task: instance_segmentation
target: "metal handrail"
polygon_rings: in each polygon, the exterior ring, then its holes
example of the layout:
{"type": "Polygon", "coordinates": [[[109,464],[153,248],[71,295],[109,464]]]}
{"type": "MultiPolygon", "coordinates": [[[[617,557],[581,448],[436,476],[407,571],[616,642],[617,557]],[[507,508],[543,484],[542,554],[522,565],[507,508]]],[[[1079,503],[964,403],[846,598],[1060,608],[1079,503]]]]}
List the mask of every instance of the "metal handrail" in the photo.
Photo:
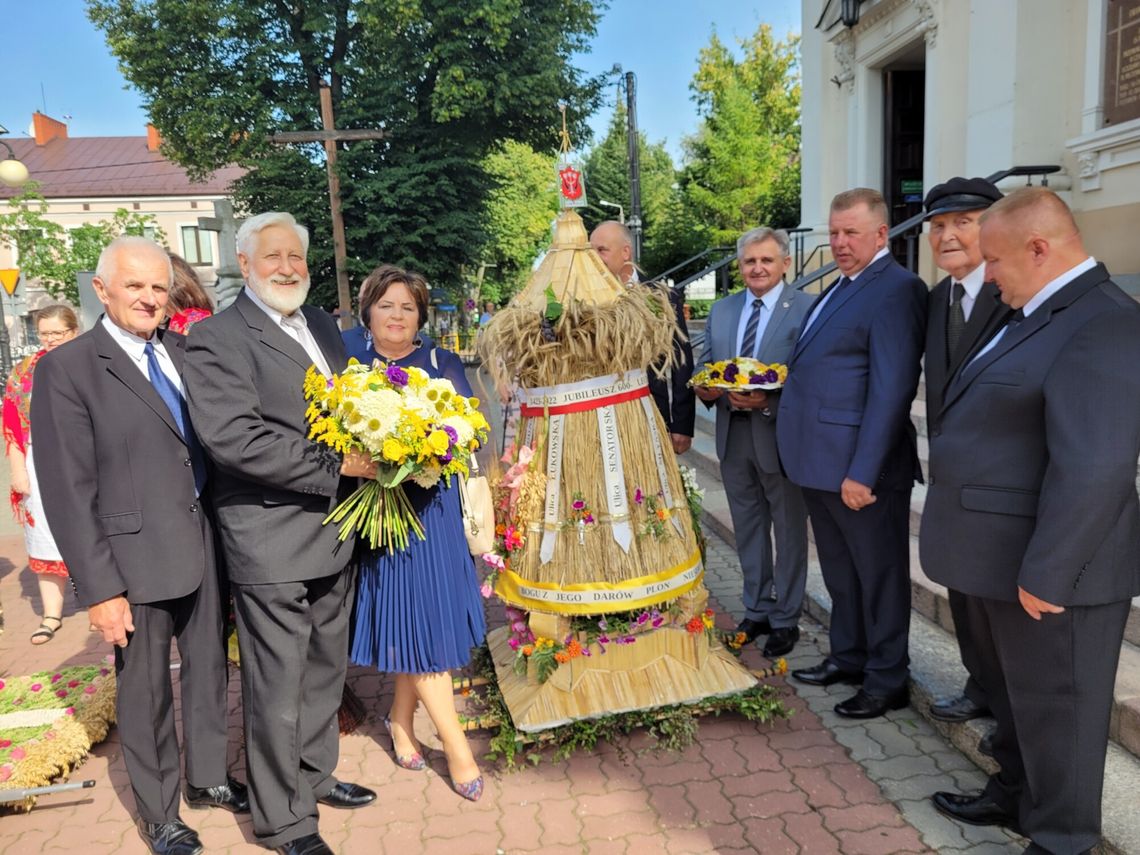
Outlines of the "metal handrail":
{"type": "MultiPolygon", "coordinates": [[[[668,270],[653,277],[655,281],[663,281],[667,279],[674,273],[711,254],[721,252],[734,252],[734,247],[712,247],[676,265],[668,270]]],[[[710,267],[699,275],[706,275],[709,270],[714,269],[710,267]]]]}
{"type": "MultiPolygon", "coordinates": [[[[1032,184],[1032,175],[1042,175],[1042,186],[1048,186],[1048,175],[1061,171],[1060,165],[1042,165],[1013,167],[993,173],[985,179],[994,184],[1008,177],[1027,176],[1027,187],[1032,184]]],[[[801,276],[792,283],[791,287],[800,290],[822,279],[837,269],[837,264],[832,261],[809,274],[801,276]]],[[[888,241],[905,233],[922,224],[926,217],[926,213],[920,213],[897,225],[888,232],[888,241]]]]}

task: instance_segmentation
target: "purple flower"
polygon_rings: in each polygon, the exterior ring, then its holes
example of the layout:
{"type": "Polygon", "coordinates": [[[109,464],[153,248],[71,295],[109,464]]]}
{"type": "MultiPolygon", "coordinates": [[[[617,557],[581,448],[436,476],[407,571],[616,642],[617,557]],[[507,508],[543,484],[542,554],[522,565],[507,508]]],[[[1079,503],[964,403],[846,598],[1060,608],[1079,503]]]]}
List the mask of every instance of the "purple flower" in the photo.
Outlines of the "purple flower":
{"type": "Polygon", "coordinates": [[[39,692],[42,688],[42,684],[37,682],[33,684],[29,687],[31,692],[39,692]]]}
{"type": "Polygon", "coordinates": [[[749,375],[748,383],[753,384],[758,384],[766,382],[763,375],[759,373],[753,373],[749,375]]]}
{"type": "Polygon", "coordinates": [[[652,628],[657,628],[661,626],[664,621],[664,618],[658,610],[654,609],[651,613],[652,623],[652,628]]]}
{"type": "Polygon", "coordinates": [[[408,379],[408,373],[401,367],[397,365],[388,365],[386,372],[386,376],[389,382],[393,385],[401,388],[407,385],[408,379]]]}
{"type": "Polygon", "coordinates": [[[0,679],[0,691],[2,691],[6,685],[4,681],[0,679]]]}
{"type": "Polygon", "coordinates": [[[12,745],[11,740],[5,739],[0,739],[0,749],[8,748],[12,745]]]}
{"type": "Polygon", "coordinates": [[[66,689],[60,689],[55,692],[57,697],[63,698],[67,697],[68,693],[66,689]]]}
{"type": "Polygon", "coordinates": [[[608,624],[607,620],[602,616],[597,622],[598,629],[604,632],[608,629],[608,624]]]}
{"type": "Polygon", "coordinates": [[[764,375],[764,382],[769,383],[774,383],[778,382],[778,373],[773,369],[769,369],[764,375]]]}
{"type": "Polygon", "coordinates": [[[575,510],[583,510],[586,506],[584,499],[575,499],[572,503],[572,508],[575,510]]]}
{"type": "Polygon", "coordinates": [[[634,502],[639,505],[643,503],[644,499],[644,495],[641,488],[636,488],[634,498],[634,502]]]}
{"type": "Polygon", "coordinates": [[[735,363],[731,363],[725,367],[723,376],[725,381],[733,383],[740,371],[739,367],[735,363]]]}
{"type": "Polygon", "coordinates": [[[452,446],[458,442],[458,433],[451,425],[444,425],[442,428],[443,432],[448,436],[452,446]]]}
{"type": "Polygon", "coordinates": [[[521,645],[521,643],[519,639],[515,637],[511,637],[508,641],[508,645],[513,651],[517,651],[521,645]]]}
{"type": "Polygon", "coordinates": [[[586,513],[583,519],[584,523],[591,524],[595,522],[594,516],[590,513],[586,513]]]}
{"type": "Polygon", "coordinates": [[[62,674],[56,672],[51,678],[51,683],[56,683],[62,679],[62,674]]]}
{"type": "Polygon", "coordinates": [[[640,626],[645,624],[650,618],[649,612],[642,612],[636,619],[636,623],[640,626]]]}

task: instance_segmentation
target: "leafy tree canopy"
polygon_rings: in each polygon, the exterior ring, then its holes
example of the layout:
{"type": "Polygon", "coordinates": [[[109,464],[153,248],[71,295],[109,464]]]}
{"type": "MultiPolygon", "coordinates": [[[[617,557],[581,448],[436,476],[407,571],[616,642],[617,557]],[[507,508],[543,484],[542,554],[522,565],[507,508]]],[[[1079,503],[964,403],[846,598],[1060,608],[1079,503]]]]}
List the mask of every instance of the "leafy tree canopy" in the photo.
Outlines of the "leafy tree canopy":
{"type": "Polygon", "coordinates": [[[711,243],[730,245],[744,231],[755,226],[794,227],[799,221],[800,159],[800,82],[797,56],[800,37],[793,35],[782,41],[774,39],[770,25],[762,24],[753,36],[740,42],[744,57],[738,59],[714,34],[699,56],[699,66],[690,87],[703,121],[697,134],[685,141],[687,164],[681,179],[683,193],[697,219],[706,225],[711,243]]]}
{"type": "Polygon", "coordinates": [[[405,264],[424,272],[435,285],[458,286],[465,268],[480,259],[487,236],[482,218],[490,184],[485,159],[502,140],[511,139],[545,150],[557,145],[558,101],[569,102],[576,137],[586,138],[585,119],[596,106],[600,84],[572,66],[571,55],[586,49],[599,15],[592,0],[88,0],[89,16],[103,31],[128,80],[142,93],[147,110],[165,140],[163,152],[197,176],[234,162],[251,170],[235,187],[235,199],[248,210],[288,209],[313,232],[314,298],[332,304],[334,295],[323,157],[319,145],[283,150],[268,142],[274,132],[320,128],[318,90],[323,79],[330,85],[338,128],[384,128],[385,140],[342,142],[339,161],[350,272],[357,279],[380,262],[405,264]]]}

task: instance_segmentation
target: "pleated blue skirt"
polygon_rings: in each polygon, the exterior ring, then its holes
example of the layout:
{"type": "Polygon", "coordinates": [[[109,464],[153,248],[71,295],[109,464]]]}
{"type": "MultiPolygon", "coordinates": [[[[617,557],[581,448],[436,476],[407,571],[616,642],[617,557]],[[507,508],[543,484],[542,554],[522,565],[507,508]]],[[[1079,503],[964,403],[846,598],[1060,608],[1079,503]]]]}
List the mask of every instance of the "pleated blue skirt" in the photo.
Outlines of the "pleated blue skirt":
{"type": "Polygon", "coordinates": [[[482,644],[487,629],[475,566],[467,547],[462,522],[458,487],[453,478],[450,488],[436,487],[426,490],[409,483],[404,487],[425,531],[426,541],[410,535],[409,548],[392,554],[384,550],[365,550],[360,562],[350,658],[356,665],[368,665],[389,673],[430,673],[460,668],[470,661],[472,648],[482,644]]]}

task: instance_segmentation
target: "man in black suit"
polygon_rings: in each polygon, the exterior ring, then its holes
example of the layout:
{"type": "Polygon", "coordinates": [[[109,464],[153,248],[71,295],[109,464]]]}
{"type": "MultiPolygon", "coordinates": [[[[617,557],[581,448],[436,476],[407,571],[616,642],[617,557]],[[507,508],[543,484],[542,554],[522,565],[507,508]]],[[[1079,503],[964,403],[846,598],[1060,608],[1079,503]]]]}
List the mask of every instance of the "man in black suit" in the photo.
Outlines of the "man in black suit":
{"type": "MultiPolygon", "coordinates": [[[[996,186],[984,179],[956,177],[931,189],[925,200],[928,236],[935,263],[949,274],[931,290],[924,360],[928,435],[938,430],[945,389],[968,355],[993,334],[1012,310],[1000,301],[996,285],[986,281],[980,242],[980,219],[984,211],[1003,196],[996,186]]],[[[932,703],[929,711],[934,718],[949,722],[958,722],[989,715],[989,707],[976,675],[979,671],[977,647],[970,628],[963,594],[951,587],[948,596],[962,661],[969,675],[961,696],[932,703]]]]}
{"type": "MultiPolygon", "coordinates": [[[[676,317],[677,333],[674,338],[674,366],[662,375],[653,368],[649,370],[649,389],[670,433],[672,446],[676,454],[682,454],[690,448],[695,427],[695,395],[689,384],[693,371],[693,354],[684,313],[684,293],[669,289],[669,297],[676,317]]],[[[640,282],[637,265],[633,260],[631,232],[624,224],[612,220],[600,223],[589,236],[590,243],[612,274],[622,283],[640,282]]]]}
{"type": "Polygon", "coordinates": [[[217,466],[215,497],[221,538],[233,586],[240,649],[248,776],[255,834],[261,844],[291,855],[326,855],[332,851],[318,834],[318,803],[337,808],[358,808],[376,799],[373,791],[334,778],[340,742],[336,718],[346,673],[349,621],[352,602],[351,542],[340,543],[336,526],[321,522],[352,487],[350,476],[374,477],[376,465],[358,452],[343,457],[308,439],[302,381],[311,364],[327,376],[343,369],[347,360],[340,334],[327,312],[303,304],[310,286],[306,262],[308,234],[288,213],[267,213],[245,220],[238,233],[239,261],[247,286],[230,307],[195,326],[185,362],[191,414],[203,445],[217,466]]]}
{"type": "Polygon", "coordinates": [[[788,478],[803,489],[822,571],[833,604],[830,631],[831,655],[819,665],[792,672],[795,679],[812,684],[863,683],[857,694],[835,706],[836,714],[851,718],[871,718],[908,705],[908,635],[910,612],[909,541],[909,504],[912,485],[919,472],[915,433],[908,414],[917,386],[926,316],[927,288],[919,278],[903,268],[888,254],[887,208],[881,194],[870,188],[856,188],[836,195],[829,214],[830,245],[842,277],[812,305],[794,346],[776,420],[778,451],[788,478]]]}
{"type": "Polygon", "coordinates": [[[226,665],[220,583],[215,563],[205,460],[191,427],[181,389],[186,339],[160,329],[172,280],[170,260],[162,247],[137,236],[114,240],[100,255],[93,284],[106,313],[92,330],[44,357],[37,366],[31,420],[46,513],[81,601],[88,607],[90,622],[115,649],[118,729],[138,815],[138,831],[154,854],[185,855],[203,851],[197,834],[179,819],[180,756],[175,727],[170,662],[172,638],[178,641],[188,804],[192,807],[219,806],[238,813],[250,809],[244,786],[226,776],[226,665]]]}
{"type": "Polygon", "coordinates": [[[1007,324],[968,360],[946,389],[939,428],[931,436],[930,483],[920,537],[922,565],[932,579],[964,593],[981,666],[979,677],[997,722],[992,748],[1000,769],[980,795],[934,794],[936,809],[966,823],[1007,825],[1033,840],[1027,852],[1073,853],[1090,851],[1099,841],[1101,795],[1115,674],[1131,598],[1140,593],[1140,509],[1135,482],[1140,436],[1140,307],[1111,281],[1105,268],[1088,255],[1068,207],[1047,188],[1022,188],[994,204],[982,217],[981,240],[988,275],[1014,313],[1007,324]]]}

